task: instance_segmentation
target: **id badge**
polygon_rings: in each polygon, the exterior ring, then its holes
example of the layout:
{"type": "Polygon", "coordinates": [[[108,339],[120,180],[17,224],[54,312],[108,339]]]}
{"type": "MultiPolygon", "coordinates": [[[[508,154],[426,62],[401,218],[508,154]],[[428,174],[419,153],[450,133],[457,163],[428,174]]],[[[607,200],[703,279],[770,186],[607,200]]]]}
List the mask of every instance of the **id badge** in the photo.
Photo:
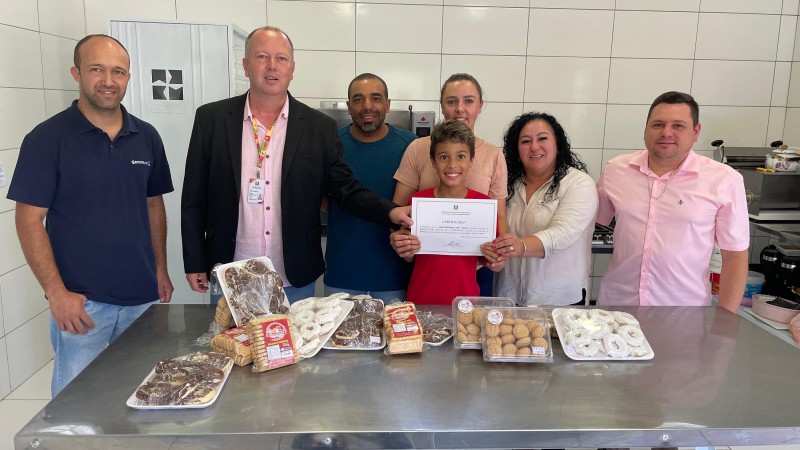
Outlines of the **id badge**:
{"type": "Polygon", "coordinates": [[[257,179],[251,179],[249,183],[248,193],[248,197],[247,199],[248,203],[259,204],[264,202],[265,186],[266,185],[265,180],[257,179]]]}

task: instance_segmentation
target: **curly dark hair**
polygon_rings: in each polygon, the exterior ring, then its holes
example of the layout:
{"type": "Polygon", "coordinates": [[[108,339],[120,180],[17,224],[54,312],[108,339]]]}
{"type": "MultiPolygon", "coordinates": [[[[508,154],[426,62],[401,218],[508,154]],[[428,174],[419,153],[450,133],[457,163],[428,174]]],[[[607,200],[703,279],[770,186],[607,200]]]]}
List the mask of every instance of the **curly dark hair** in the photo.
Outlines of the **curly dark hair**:
{"type": "Polygon", "coordinates": [[[524,178],[525,174],[518,148],[519,137],[524,126],[534,120],[542,120],[546,122],[552,127],[557,147],[556,164],[553,180],[544,197],[544,202],[549,202],[555,199],[560,185],[560,180],[563,179],[570,167],[587,173],[586,165],[581,160],[579,156],[572,151],[569,139],[560,123],[552,115],[541,112],[529,112],[516,117],[505,132],[503,149],[508,169],[508,184],[509,200],[515,195],[515,187],[518,181],[524,178]]]}

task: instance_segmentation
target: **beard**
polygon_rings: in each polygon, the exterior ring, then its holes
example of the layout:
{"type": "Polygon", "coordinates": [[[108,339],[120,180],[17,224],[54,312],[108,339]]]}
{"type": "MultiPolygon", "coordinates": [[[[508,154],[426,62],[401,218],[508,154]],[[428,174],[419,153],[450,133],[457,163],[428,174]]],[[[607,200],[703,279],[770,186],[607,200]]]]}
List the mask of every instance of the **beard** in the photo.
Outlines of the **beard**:
{"type": "Polygon", "coordinates": [[[357,118],[354,121],[357,126],[365,133],[371,133],[377,130],[383,125],[384,121],[384,116],[376,111],[366,111],[359,114],[357,118]],[[375,121],[371,123],[366,123],[360,118],[364,115],[372,115],[376,117],[375,121]]]}

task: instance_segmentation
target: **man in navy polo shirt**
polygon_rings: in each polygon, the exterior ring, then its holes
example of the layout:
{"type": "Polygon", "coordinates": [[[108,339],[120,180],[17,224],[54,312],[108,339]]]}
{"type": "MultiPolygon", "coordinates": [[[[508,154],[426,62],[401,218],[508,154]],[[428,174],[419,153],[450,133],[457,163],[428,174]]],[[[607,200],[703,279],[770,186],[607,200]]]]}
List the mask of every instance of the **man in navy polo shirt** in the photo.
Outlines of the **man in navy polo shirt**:
{"type": "Polygon", "coordinates": [[[152,126],[130,115],[121,104],[130,77],[128,53],[118,41],[106,35],[89,35],[76,44],[71,74],[79,85],[79,98],[69,108],[38,125],[24,139],[7,198],[16,201],[16,229],[26,260],[43,289],[51,310],[51,339],[55,352],[55,363],[51,389],[54,396],[158,298],[163,303],[170,302],[173,290],[166,264],[166,217],[162,194],[174,190],[162,141],[152,126]]]}

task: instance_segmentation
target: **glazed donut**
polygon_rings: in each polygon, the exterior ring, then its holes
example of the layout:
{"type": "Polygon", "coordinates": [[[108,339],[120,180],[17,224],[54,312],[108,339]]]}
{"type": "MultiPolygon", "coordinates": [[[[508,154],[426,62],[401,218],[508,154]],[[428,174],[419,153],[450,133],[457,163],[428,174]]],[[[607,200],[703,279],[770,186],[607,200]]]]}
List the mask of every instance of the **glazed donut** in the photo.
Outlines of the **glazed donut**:
{"type": "Polygon", "coordinates": [[[565,337],[567,343],[575,347],[588,345],[592,340],[588,331],[580,329],[576,329],[578,330],[573,330],[567,333],[565,337]]]}
{"type": "Polygon", "coordinates": [[[594,341],[589,341],[586,345],[578,346],[573,345],[572,347],[577,354],[584,357],[590,357],[594,356],[598,353],[600,349],[598,344],[594,341]]]}
{"type": "Polygon", "coordinates": [[[644,342],[645,338],[643,332],[638,328],[634,326],[630,325],[624,325],[619,328],[618,333],[629,346],[641,346],[644,342]]]}
{"type": "Polygon", "coordinates": [[[602,322],[610,325],[611,323],[615,322],[615,316],[610,312],[605,310],[599,309],[592,309],[589,313],[591,318],[598,322],[602,322]]]}
{"type": "Polygon", "coordinates": [[[311,341],[317,338],[320,334],[320,325],[314,322],[310,322],[300,326],[300,331],[303,339],[307,341],[311,341]]]}
{"type": "Polygon", "coordinates": [[[626,357],[629,353],[629,348],[625,341],[619,335],[610,333],[603,336],[603,342],[605,349],[606,354],[611,357],[618,358],[626,357]]]}
{"type": "Polygon", "coordinates": [[[614,311],[613,314],[616,322],[617,322],[621,325],[640,325],[637,319],[629,313],[620,311],[614,311]]]}
{"type": "Polygon", "coordinates": [[[315,314],[312,310],[308,309],[304,309],[297,312],[293,315],[292,319],[298,326],[309,323],[314,322],[315,314]]]}
{"type": "Polygon", "coordinates": [[[330,322],[334,322],[339,314],[339,310],[338,306],[334,307],[327,307],[317,310],[315,317],[315,321],[320,324],[330,322]]]}

